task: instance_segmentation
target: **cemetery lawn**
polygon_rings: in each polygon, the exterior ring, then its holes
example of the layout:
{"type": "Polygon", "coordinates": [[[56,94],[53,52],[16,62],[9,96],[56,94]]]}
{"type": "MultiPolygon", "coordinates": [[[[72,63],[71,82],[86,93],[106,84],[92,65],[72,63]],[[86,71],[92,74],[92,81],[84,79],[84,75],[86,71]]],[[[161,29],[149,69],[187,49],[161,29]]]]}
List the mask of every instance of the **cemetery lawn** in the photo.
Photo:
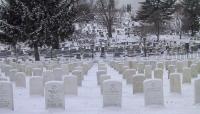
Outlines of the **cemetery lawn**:
{"type": "Polygon", "coordinates": [[[78,92],[78,96],[65,96],[65,110],[52,110],[54,109],[49,110],[45,109],[45,101],[44,97],[40,96],[29,96],[29,79],[27,76],[27,85],[26,89],[16,87],[13,84],[14,90],[14,107],[15,107],[14,111],[10,111],[5,109],[0,109],[0,114],[200,114],[200,105],[194,105],[194,93],[193,89],[194,80],[192,80],[192,84],[183,84],[182,89],[182,95],[170,93],[169,86],[169,82],[166,70],[164,70],[164,80],[163,84],[164,90],[164,107],[160,107],[156,106],[152,107],[148,107],[144,106],[144,94],[137,94],[133,95],[132,85],[127,85],[125,81],[120,74],[109,66],[107,70],[109,75],[114,79],[121,80],[122,82],[122,108],[113,107],[103,108],[103,99],[100,91],[100,87],[97,85],[96,72],[99,69],[96,63],[89,71],[87,75],[82,83],[82,87],[79,87],[78,92]]]}

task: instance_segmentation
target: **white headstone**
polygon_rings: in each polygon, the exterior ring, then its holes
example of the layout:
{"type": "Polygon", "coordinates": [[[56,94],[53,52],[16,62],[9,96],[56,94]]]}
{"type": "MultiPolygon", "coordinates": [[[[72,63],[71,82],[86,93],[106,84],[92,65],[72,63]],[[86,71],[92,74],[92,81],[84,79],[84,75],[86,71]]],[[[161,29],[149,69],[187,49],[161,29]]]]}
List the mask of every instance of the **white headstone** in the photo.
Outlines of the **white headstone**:
{"type": "Polygon", "coordinates": [[[138,73],[144,74],[142,73],[144,73],[145,65],[144,63],[139,63],[138,66],[138,73]]]}
{"type": "Polygon", "coordinates": [[[197,77],[198,73],[197,65],[196,64],[192,64],[191,67],[191,77],[197,77]]]}
{"type": "Polygon", "coordinates": [[[103,75],[105,74],[101,75],[100,76],[100,83],[101,93],[103,93],[103,82],[106,80],[108,80],[112,78],[108,75],[103,75]]]}
{"type": "Polygon", "coordinates": [[[32,75],[35,76],[42,76],[43,70],[40,68],[33,68],[32,71],[32,75]]]}
{"type": "Polygon", "coordinates": [[[7,81],[0,81],[0,108],[11,109],[9,110],[14,110],[13,95],[13,88],[11,83],[7,81]]]}
{"type": "Polygon", "coordinates": [[[175,73],[176,69],[175,65],[169,65],[168,68],[168,75],[169,77],[171,73],[175,73]]]}
{"type": "Polygon", "coordinates": [[[100,75],[105,74],[107,74],[107,71],[103,70],[98,71],[96,72],[97,76],[97,84],[100,85],[100,78],[99,80],[100,75]]]}
{"type": "Polygon", "coordinates": [[[12,69],[9,71],[9,75],[10,81],[16,81],[15,74],[16,76],[17,70],[18,69],[12,69]]]}
{"type": "Polygon", "coordinates": [[[138,65],[137,61],[130,61],[129,65],[131,69],[137,69],[138,65]]]}
{"type": "Polygon", "coordinates": [[[199,78],[195,80],[194,83],[194,100],[195,104],[200,104],[200,78],[199,78]]]}
{"type": "Polygon", "coordinates": [[[68,75],[69,73],[69,69],[68,64],[62,64],[61,67],[63,70],[64,75],[68,75]]]}
{"type": "Polygon", "coordinates": [[[107,67],[105,66],[98,66],[98,70],[106,70],[107,72],[107,67]]]}
{"type": "Polygon", "coordinates": [[[191,68],[189,68],[185,67],[184,69],[183,67],[183,81],[182,79],[183,83],[191,83],[191,68]]]}
{"type": "Polygon", "coordinates": [[[144,84],[144,92],[145,104],[146,106],[155,105],[164,105],[164,101],[163,88],[162,80],[158,79],[148,79],[150,80],[145,80],[143,84],[144,84]]]}
{"type": "Polygon", "coordinates": [[[44,84],[49,81],[54,81],[54,75],[52,71],[46,70],[48,71],[43,72],[43,80],[44,84]]]}
{"type": "Polygon", "coordinates": [[[145,78],[147,79],[151,79],[152,77],[152,66],[148,65],[146,65],[145,68],[145,78]]]}
{"type": "Polygon", "coordinates": [[[5,65],[5,76],[8,76],[9,75],[9,71],[13,68],[12,67],[11,65],[5,65]]]}
{"type": "Polygon", "coordinates": [[[118,81],[114,80],[107,80],[103,82],[103,107],[113,106],[117,106],[121,107],[122,99],[122,83],[118,81]]]}
{"type": "Polygon", "coordinates": [[[64,72],[62,68],[55,68],[53,71],[54,79],[57,81],[62,81],[63,80],[64,72]]]}
{"type": "Polygon", "coordinates": [[[126,73],[124,72],[128,71],[126,70],[130,68],[127,66],[123,66],[122,69],[123,69],[123,73],[121,74],[123,74],[123,78],[126,79],[124,74],[126,73]]]}
{"type": "Polygon", "coordinates": [[[65,95],[77,95],[78,93],[78,86],[77,77],[75,76],[64,76],[64,87],[65,95]]]}
{"type": "Polygon", "coordinates": [[[143,91],[143,82],[145,79],[145,78],[144,74],[137,74],[135,75],[134,75],[132,80],[134,81],[132,81],[133,87],[133,94],[139,93],[143,93],[144,89],[143,91]]]}
{"type": "Polygon", "coordinates": [[[35,77],[31,77],[29,82],[30,86],[29,84],[29,89],[30,95],[39,95],[43,96],[44,95],[44,91],[43,78],[39,76],[33,76],[35,77]]]}
{"type": "Polygon", "coordinates": [[[135,75],[137,71],[135,70],[137,69],[127,69],[125,75],[127,85],[128,84],[132,84],[133,76],[134,75],[135,75]]]}
{"type": "Polygon", "coordinates": [[[184,64],[183,61],[177,61],[177,67],[176,65],[177,71],[178,73],[182,73],[183,71],[184,64]]]}
{"type": "Polygon", "coordinates": [[[25,69],[25,72],[27,76],[32,76],[32,67],[29,65],[27,65],[25,69]]]}
{"type": "Polygon", "coordinates": [[[73,72],[72,70],[72,75],[76,76],[77,77],[78,85],[78,86],[82,86],[82,82],[83,78],[82,72],[78,70],[74,70],[73,72]]]}
{"type": "Polygon", "coordinates": [[[158,68],[154,70],[154,78],[157,79],[162,79],[163,81],[163,70],[159,68],[158,68]]]}
{"type": "Polygon", "coordinates": [[[181,74],[177,73],[173,73],[171,74],[170,75],[170,92],[175,93],[177,93],[181,94],[182,90],[182,85],[181,78],[181,74]]]}
{"type": "Polygon", "coordinates": [[[159,62],[159,64],[158,62],[156,67],[162,69],[164,69],[164,63],[163,62],[159,62]]]}
{"type": "Polygon", "coordinates": [[[56,108],[61,109],[65,109],[65,101],[64,88],[63,83],[60,81],[50,81],[46,83],[45,86],[45,99],[46,109],[52,109],[56,108]]]}
{"type": "Polygon", "coordinates": [[[26,85],[26,74],[23,72],[17,72],[15,76],[16,80],[15,83],[16,87],[24,87],[25,89],[26,85]]]}

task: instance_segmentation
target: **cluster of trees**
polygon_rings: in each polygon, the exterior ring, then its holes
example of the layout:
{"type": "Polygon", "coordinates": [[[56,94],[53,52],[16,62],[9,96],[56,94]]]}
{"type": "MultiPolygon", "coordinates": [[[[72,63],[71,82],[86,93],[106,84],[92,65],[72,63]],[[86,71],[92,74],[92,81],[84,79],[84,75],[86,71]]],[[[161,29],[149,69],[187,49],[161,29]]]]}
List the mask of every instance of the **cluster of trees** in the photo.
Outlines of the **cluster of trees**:
{"type": "Polygon", "coordinates": [[[59,43],[64,41],[70,37],[74,33],[74,28],[73,24],[80,21],[85,21],[90,13],[89,4],[81,4],[79,0],[5,0],[4,4],[1,5],[2,12],[0,22],[0,28],[3,32],[0,38],[1,43],[5,43],[16,47],[16,44],[20,42],[25,43],[30,47],[34,49],[35,60],[38,61],[40,60],[39,52],[38,48],[40,47],[47,46],[55,49],[59,48],[59,43]]]}
{"type": "Polygon", "coordinates": [[[170,20],[174,19],[176,24],[176,33],[177,31],[180,35],[180,39],[181,37],[183,32],[192,34],[191,35],[191,36],[195,36],[196,33],[199,32],[200,28],[200,0],[147,0],[143,2],[141,2],[141,7],[137,13],[136,20],[142,22],[142,25],[147,27],[141,27],[141,29],[144,28],[144,29],[149,28],[152,30],[139,30],[144,34],[144,31],[146,31],[146,35],[148,32],[155,33],[157,37],[157,40],[159,40],[160,33],[163,31],[166,25],[166,24],[170,23],[170,20]],[[149,27],[150,25],[152,28],[149,27]]]}
{"type": "MultiPolygon", "coordinates": [[[[107,29],[108,33],[108,38],[111,38],[113,29],[114,19],[117,18],[116,12],[120,11],[116,8],[117,0],[96,0],[94,3],[94,0],[87,0],[87,2],[82,0],[2,0],[0,1],[7,1],[0,5],[0,30],[4,32],[0,32],[0,42],[11,45],[14,49],[17,43],[21,42],[26,44],[30,47],[34,49],[35,60],[40,60],[38,48],[45,46],[50,47],[53,49],[58,49],[60,43],[71,37],[74,33],[74,23],[93,20],[97,16],[101,18],[103,23],[107,29]]],[[[138,29],[140,33],[141,37],[146,37],[146,34],[151,33],[155,33],[159,41],[160,34],[166,29],[166,25],[170,23],[170,20],[174,19],[176,24],[176,30],[180,35],[180,39],[183,33],[190,33],[192,37],[199,31],[200,27],[200,0],[146,0],[143,2],[139,2],[141,3],[141,7],[138,11],[136,16],[133,20],[140,21],[142,26],[138,29]]],[[[127,11],[131,11],[131,6],[130,3],[127,7],[127,11]]]]}

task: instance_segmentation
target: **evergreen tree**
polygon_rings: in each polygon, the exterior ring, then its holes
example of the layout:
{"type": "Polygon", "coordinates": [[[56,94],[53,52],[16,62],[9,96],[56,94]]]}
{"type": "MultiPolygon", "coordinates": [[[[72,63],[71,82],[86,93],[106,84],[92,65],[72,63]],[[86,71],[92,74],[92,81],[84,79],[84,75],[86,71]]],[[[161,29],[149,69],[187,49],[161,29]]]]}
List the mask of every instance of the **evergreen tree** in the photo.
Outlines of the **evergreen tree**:
{"type": "Polygon", "coordinates": [[[176,0],[146,0],[145,2],[141,2],[141,6],[142,5],[140,9],[137,13],[136,19],[141,21],[145,23],[153,24],[154,25],[157,38],[158,41],[159,39],[159,38],[161,30],[161,26],[165,23],[172,18],[172,15],[174,11],[174,7],[176,0]]]}
{"type": "Polygon", "coordinates": [[[67,38],[72,34],[74,29],[73,24],[74,20],[76,16],[75,9],[75,4],[76,0],[12,0],[11,2],[7,1],[8,3],[7,8],[4,12],[2,17],[3,17],[2,21],[0,21],[1,23],[1,27],[6,35],[7,36],[13,40],[10,42],[26,42],[29,46],[33,48],[35,53],[35,59],[36,61],[40,60],[38,47],[46,46],[52,46],[52,48],[58,48],[59,46],[59,42],[62,41],[67,38]]]}
{"type": "Polygon", "coordinates": [[[193,36],[199,31],[200,27],[199,17],[200,15],[200,0],[183,0],[182,3],[182,4],[184,8],[184,12],[183,27],[185,31],[189,31],[191,34],[191,36],[193,36]]]}

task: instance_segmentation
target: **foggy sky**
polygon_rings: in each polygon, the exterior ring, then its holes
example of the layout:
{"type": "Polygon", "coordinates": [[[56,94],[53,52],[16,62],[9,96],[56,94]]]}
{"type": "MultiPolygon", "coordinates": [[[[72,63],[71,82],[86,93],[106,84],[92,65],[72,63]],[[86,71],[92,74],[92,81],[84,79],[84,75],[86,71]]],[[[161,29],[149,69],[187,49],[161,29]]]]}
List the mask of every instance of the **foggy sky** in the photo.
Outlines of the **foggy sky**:
{"type": "Polygon", "coordinates": [[[135,10],[136,10],[140,7],[139,2],[145,1],[143,0],[117,0],[117,7],[120,7],[127,4],[132,4],[132,8],[135,10]]]}

